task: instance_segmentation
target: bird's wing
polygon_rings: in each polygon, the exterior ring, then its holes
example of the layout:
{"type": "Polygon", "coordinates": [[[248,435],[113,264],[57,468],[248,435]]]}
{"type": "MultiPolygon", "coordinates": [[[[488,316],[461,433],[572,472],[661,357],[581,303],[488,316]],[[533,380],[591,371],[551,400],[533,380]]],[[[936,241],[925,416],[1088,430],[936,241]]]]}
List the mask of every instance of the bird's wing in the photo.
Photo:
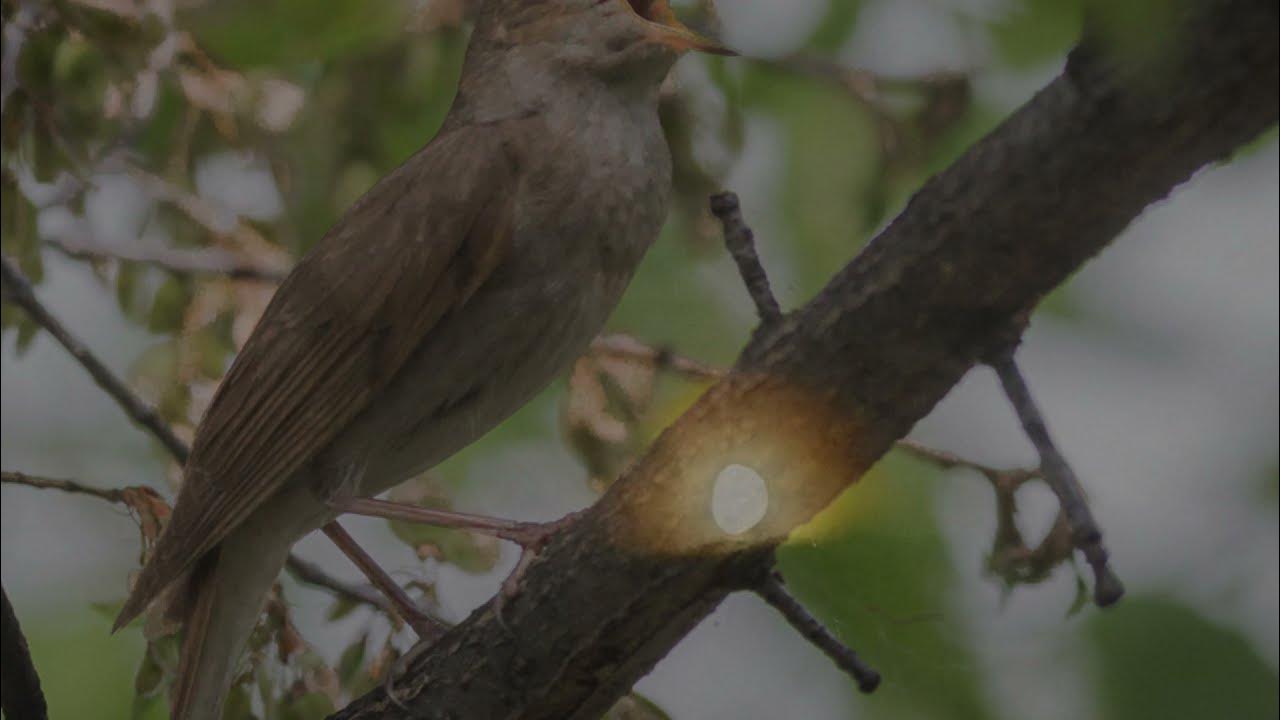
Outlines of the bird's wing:
{"type": "Polygon", "coordinates": [[[441,317],[462,307],[502,260],[513,232],[513,207],[519,160],[497,124],[458,128],[440,136],[367,193],[297,266],[282,284],[220,386],[197,431],[182,490],[168,524],[117,622],[127,623],[312,459],[383,390],[441,317]]]}

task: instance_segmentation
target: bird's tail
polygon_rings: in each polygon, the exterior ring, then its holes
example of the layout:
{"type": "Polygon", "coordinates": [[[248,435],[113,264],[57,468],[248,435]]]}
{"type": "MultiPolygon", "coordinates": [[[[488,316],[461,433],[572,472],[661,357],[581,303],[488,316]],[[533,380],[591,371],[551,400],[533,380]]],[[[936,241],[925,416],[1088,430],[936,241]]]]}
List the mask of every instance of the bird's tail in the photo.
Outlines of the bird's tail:
{"type": "Polygon", "coordinates": [[[220,720],[223,702],[234,678],[241,654],[261,612],[263,603],[286,559],[289,547],[277,548],[266,547],[234,532],[202,559],[187,581],[185,598],[182,602],[185,613],[183,638],[178,672],[171,696],[171,716],[173,720],[220,720]]]}

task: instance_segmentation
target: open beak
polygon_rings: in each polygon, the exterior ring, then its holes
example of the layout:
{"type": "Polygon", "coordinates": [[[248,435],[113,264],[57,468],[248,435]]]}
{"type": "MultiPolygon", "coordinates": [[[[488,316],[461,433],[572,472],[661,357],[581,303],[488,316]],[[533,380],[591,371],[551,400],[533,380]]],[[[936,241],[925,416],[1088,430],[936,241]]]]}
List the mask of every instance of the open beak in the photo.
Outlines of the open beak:
{"type": "Polygon", "coordinates": [[[698,34],[691,30],[678,20],[666,0],[625,0],[632,11],[650,26],[650,40],[655,43],[665,45],[679,52],[696,51],[720,55],[733,56],[738,54],[716,41],[698,34]]]}

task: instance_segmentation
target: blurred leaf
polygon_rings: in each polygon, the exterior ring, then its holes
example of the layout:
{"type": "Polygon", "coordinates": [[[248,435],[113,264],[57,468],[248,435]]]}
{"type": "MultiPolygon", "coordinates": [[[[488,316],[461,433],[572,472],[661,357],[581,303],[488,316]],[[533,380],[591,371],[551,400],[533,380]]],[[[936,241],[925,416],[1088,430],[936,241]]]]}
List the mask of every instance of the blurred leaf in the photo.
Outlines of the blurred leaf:
{"type": "Polygon", "coordinates": [[[153,332],[165,334],[177,332],[182,328],[184,315],[192,298],[192,289],[188,280],[182,277],[171,275],[163,282],[153,298],[147,327],[153,332]]]}
{"type": "Polygon", "coordinates": [[[368,638],[366,634],[362,634],[349,646],[344,650],[339,659],[336,670],[340,681],[344,687],[350,686],[358,675],[363,670],[367,648],[368,638]]]}
{"type": "Polygon", "coordinates": [[[280,720],[322,720],[335,711],[334,705],[331,699],[323,693],[311,692],[300,697],[286,700],[281,703],[280,720]]]}
{"type": "MultiPolygon", "coordinates": [[[[888,679],[873,696],[857,698],[858,708],[867,716],[954,719],[991,717],[964,623],[952,601],[953,567],[932,511],[931,485],[892,458],[885,466],[863,478],[811,523],[797,531],[779,553],[780,568],[794,594],[834,632],[888,679]]],[[[850,680],[850,695],[857,694],[850,680]]]]}
{"type": "Polygon", "coordinates": [[[1013,4],[1005,16],[991,26],[990,30],[1003,60],[1013,67],[1026,67],[1064,58],[1079,36],[1082,23],[1082,0],[1022,0],[1013,4]]]}
{"type": "Polygon", "coordinates": [[[1223,718],[1276,718],[1280,712],[1280,676],[1237,631],[1223,628],[1170,598],[1130,596],[1114,608],[1090,616],[1085,628],[1096,649],[1096,673],[1101,718],[1120,720],[1168,719],[1189,720],[1217,720],[1223,718]]]}
{"type": "Polygon", "coordinates": [[[835,53],[843,47],[852,33],[862,4],[860,0],[839,0],[828,4],[827,11],[818,27],[807,43],[808,48],[829,53],[835,53]]]}
{"type": "Polygon", "coordinates": [[[1262,499],[1274,509],[1280,506],[1280,461],[1272,460],[1264,472],[1262,486],[1262,499]]]}
{"type": "Polygon", "coordinates": [[[151,649],[150,645],[134,678],[134,689],[136,694],[143,697],[149,697],[156,694],[160,688],[165,676],[164,668],[160,665],[151,649]]]}
{"type": "Polygon", "coordinates": [[[362,607],[361,603],[344,595],[336,598],[325,615],[327,621],[333,622],[346,617],[356,610],[362,607]]]}
{"type": "Polygon", "coordinates": [[[785,177],[778,187],[783,215],[791,234],[788,246],[796,268],[797,287],[778,286],[778,293],[807,299],[828,281],[833,273],[850,260],[865,241],[872,228],[866,200],[879,191],[879,160],[878,131],[871,115],[849,95],[826,82],[800,78],[768,68],[756,68],[752,72],[745,92],[755,106],[766,109],[785,131],[785,177]]]}
{"type": "Polygon", "coordinates": [[[253,711],[251,694],[248,686],[244,684],[237,684],[230,691],[225,702],[222,715],[225,720],[250,720],[258,717],[253,711]]]}
{"type": "Polygon", "coordinates": [[[405,27],[407,4],[390,0],[329,0],[319,3],[312,0],[225,0],[193,7],[180,16],[180,22],[193,30],[200,44],[222,62],[244,69],[266,65],[279,66],[337,60],[387,42],[401,35],[405,27]]]}

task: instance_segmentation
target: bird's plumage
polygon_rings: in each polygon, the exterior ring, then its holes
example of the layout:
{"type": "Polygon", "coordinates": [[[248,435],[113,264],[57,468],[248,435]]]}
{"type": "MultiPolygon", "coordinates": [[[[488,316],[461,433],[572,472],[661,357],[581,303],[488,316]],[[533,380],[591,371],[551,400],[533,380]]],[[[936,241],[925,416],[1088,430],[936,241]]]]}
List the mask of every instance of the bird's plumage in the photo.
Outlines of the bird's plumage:
{"type": "Polygon", "coordinates": [[[281,286],[220,386],[202,421],[184,472],[183,489],[168,524],[116,624],[126,624],[319,452],[386,387],[441,317],[462,307],[503,258],[513,231],[512,209],[519,162],[496,123],[459,128],[440,137],[375,186],[304,259],[281,286]],[[451,177],[451,183],[427,182],[432,177],[451,177]]]}

